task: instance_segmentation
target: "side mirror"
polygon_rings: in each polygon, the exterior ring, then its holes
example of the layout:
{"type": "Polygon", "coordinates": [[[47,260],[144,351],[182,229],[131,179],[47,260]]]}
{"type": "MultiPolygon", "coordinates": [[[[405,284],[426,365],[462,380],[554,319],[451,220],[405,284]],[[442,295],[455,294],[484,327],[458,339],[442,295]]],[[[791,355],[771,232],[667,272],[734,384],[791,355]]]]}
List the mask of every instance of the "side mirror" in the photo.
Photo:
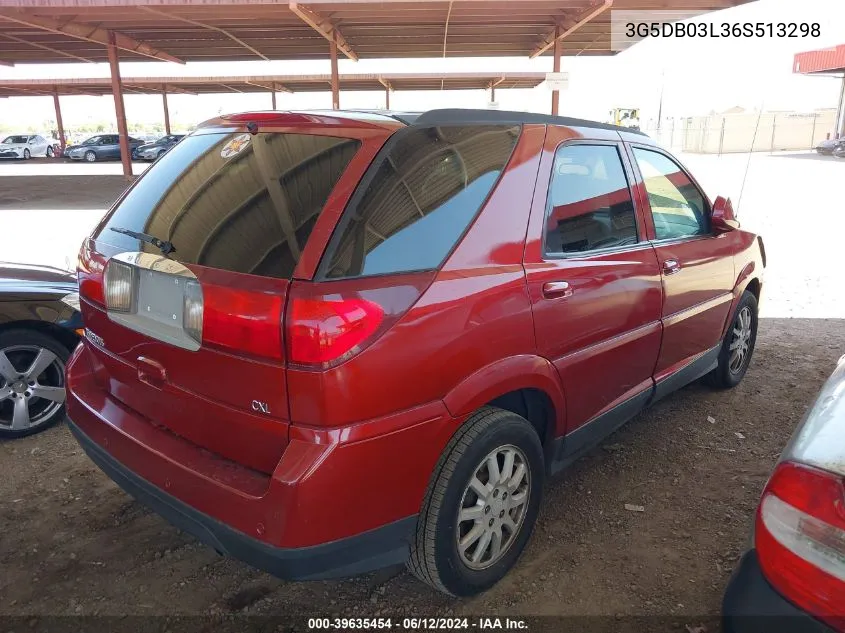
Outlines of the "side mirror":
{"type": "Polygon", "coordinates": [[[714,201],[711,214],[711,226],[714,231],[719,233],[731,231],[739,228],[741,223],[736,219],[730,199],[720,196],[714,201]]]}

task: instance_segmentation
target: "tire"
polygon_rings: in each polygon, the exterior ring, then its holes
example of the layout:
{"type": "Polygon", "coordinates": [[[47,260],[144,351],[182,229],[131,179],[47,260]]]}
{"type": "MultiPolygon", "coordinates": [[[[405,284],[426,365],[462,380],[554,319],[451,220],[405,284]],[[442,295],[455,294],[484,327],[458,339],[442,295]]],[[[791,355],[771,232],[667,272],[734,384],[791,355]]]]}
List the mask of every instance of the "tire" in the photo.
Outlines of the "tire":
{"type": "Polygon", "coordinates": [[[86,162],[94,162],[97,160],[97,156],[95,152],[91,150],[89,150],[84,154],[84,158],[86,162]]]}
{"type": "Polygon", "coordinates": [[[28,160],[31,158],[31,154],[30,150],[25,148],[23,152],[23,156],[24,160],[28,160]]]}
{"type": "Polygon", "coordinates": [[[17,438],[40,432],[64,418],[64,369],[71,352],[65,346],[50,336],[37,331],[25,329],[12,329],[0,333],[0,438],[17,438]],[[26,428],[14,428],[16,411],[20,401],[27,403],[26,428]],[[44,369],[35,368],[35,358],[40,358],[44,369]],[[39,372],[35,375],[27,376],[25,371],[29,368],[39,372]],[[39,397],[35,395],[39,390],[48,397],[39,397]],[[18,376],[13,375],[14,370],[18,372],[18,376]],[[19,380],[22,375],[25,379],[19,380]]]}
{"type": "Polygon", "coordinates": [[[755,347],[758,325],[758,307],[756,298],[752,293],[746,290],[743,294],[732,317],[731,323],[723,341],[718,360],[718,366],[706,376],[706,381],[713,387],[723,389],[732,388],[739,384],[747,371],[755,347]],[[746,336],[745,341],[746,352],[739,363],[734,362],[732,346],[741,335],[736,333],[744,331],[741,321],[742,315],[746,315],[750,322],[750,330],[746,336]]]}
{"type": "Polygon", "coordinates": [[[419,517],[408,566],[415,576],[438,591],[455,596],[471,596],[492,587],[513,567],[523,550],[533,530],[541,502],[544,471],[544,459],[539,436],[529,422],[514,413],[491,407],[483,407],[471,416],[450,441],[437,464],[428,487],[419,517]],[[486,465],[493,454],[503,477],[508,467],[507,454],[513,454],[510,470],[513,476],[510,482],[491,488],[483,474],[491,475],[486,465]],[[509,509],[505,502],[508,491],[525,502],[520,506],[509,509]],[[482,498],[469,486],[472,479],[482,483],[488,500],[482,498]],[[479,516],[460,521],[458,516],[462,507],[479,516]],[[474,568],[469,565],[486,539],[486,544],[474,568]],[[502,547],[497,557],[493,556],[496,540],[502,547]],[[519,464],[525,465],[524,474],[518,482],[519,464]],[[459,547],[459,537],[466,540],[465,548],[459,547]],[[470,537],[477,529],[480,534],[475,540],[470,537]],[[499,538],[490,540],[496,531],[499,538]]]}
{"type": "Polygon", "coordinates": [[[55,152],[52,146],[48,146],[46,152],[46,156],[49,158],[53,158],[55,154],[55,152]]]}

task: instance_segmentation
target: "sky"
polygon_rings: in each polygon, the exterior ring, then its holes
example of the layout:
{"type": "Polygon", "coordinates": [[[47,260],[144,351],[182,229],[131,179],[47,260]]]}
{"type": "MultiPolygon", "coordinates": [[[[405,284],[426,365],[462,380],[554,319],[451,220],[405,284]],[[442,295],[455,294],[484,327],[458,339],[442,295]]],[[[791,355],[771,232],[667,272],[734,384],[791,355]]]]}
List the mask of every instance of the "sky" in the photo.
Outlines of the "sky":
{"type": "MultiPolygon", "coordinates": [[[[644,41],[613,57],[564,57],[561,70],[569,73],[569,88],[561,94],[561,114],[604,121],[612,107],[640,107],[643,121],[656,118],[662,92],[664,117],[697,116],[738,106],[749,109],[810,111],[836,107],[842,80],[830,77],[807,77],[791,73],[794,53],[845,43],[845,0],[760,0],[695,19],[717,22],[819,22],[821,36],[795,39],[770,38],[672,39],[644,41]]],[[[502,71],[551,71],[551,57],[533,59],[521,58],[379,59],[339,61],[339,73],[502,71]]],[[[232,75],[329,73],[329,59],[313,61],[272,61],[174,64],[161,62],[129,62],[121,64],[122,76],[232,75]]],[[[171,122],[191,125],[221,113],[270,108],[270,94],[230,94],[212,95],[169,95],[171,122]]],[[[489,91],[466,91],[392,92],[392,109],[421,110],[439,107],[488,107],[489,91]]],[[[0,78],[108,77],[107,64],[77,64],[0,66],[0,78]]],[[[0,121],[27,126],[54,120],[52,97],[0,98],[0,121]]],[[[62,113],[66,127],[115,118],[113,97],[62,96],[62,113]]],[[[531,90],[496,90],[498,108],[549,113],[551,91],[543,84],[531,90]]],[[[160,96],[128,95],[124,96],[130,126],[162,122],[160,96]]],[[[278,109],[331,108],[331,94],[327,93],[276,94],[278,109]]],[[[341,92],[341,108],[383,108],[384,92],[341,92]]]]}

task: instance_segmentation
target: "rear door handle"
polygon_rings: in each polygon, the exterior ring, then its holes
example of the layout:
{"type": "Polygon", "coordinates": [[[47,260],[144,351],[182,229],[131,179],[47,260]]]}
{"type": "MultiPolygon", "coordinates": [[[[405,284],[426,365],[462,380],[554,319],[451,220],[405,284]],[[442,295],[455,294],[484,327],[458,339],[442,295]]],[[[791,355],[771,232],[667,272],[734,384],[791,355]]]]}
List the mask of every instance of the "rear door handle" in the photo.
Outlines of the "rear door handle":
{"type": "Polygon", "coordinates": [[[663,262],[663,274],[668,275],[674,274],[681,271],[681,265],[677,260],[673,259],[668,259],[663,262]]]}
{"type": "Polygon", "coordinates": [[[548,282],[544,283],[542,289],[543,297],[548,299],[564,297],[568,297],[572,295],[572,290],[569,283],[565,281],[558,281],[554,282],[548,282]]]}

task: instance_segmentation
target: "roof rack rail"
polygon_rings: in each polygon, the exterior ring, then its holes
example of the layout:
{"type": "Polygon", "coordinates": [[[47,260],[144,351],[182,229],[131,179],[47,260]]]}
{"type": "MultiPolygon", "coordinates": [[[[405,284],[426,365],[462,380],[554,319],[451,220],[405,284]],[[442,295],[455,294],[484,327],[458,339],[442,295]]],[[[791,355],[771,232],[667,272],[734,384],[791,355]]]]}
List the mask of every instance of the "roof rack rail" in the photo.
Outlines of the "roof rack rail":
{"type": "Polygon", "coordinates": [[[375,109],[359,109],[348,109],[342,110],[348,112],[355,112],[380,115],[394,119],[407,125],[412,125],[420,115],[420,112],[411,112],[375,109]]]}
{"type": "Polygon", "coordinates": [[[436,109],[427,111],[416,117],[413,124],[418,125],[432,125],[454,123],[471,124],[494,123],[517,123],[522,124],[529,123],[558,125],[570,127],[577,127],[594,128],[645,135],[641,130],[587,120],[574,118],[525,112],[476,109],[436,109]]]}

